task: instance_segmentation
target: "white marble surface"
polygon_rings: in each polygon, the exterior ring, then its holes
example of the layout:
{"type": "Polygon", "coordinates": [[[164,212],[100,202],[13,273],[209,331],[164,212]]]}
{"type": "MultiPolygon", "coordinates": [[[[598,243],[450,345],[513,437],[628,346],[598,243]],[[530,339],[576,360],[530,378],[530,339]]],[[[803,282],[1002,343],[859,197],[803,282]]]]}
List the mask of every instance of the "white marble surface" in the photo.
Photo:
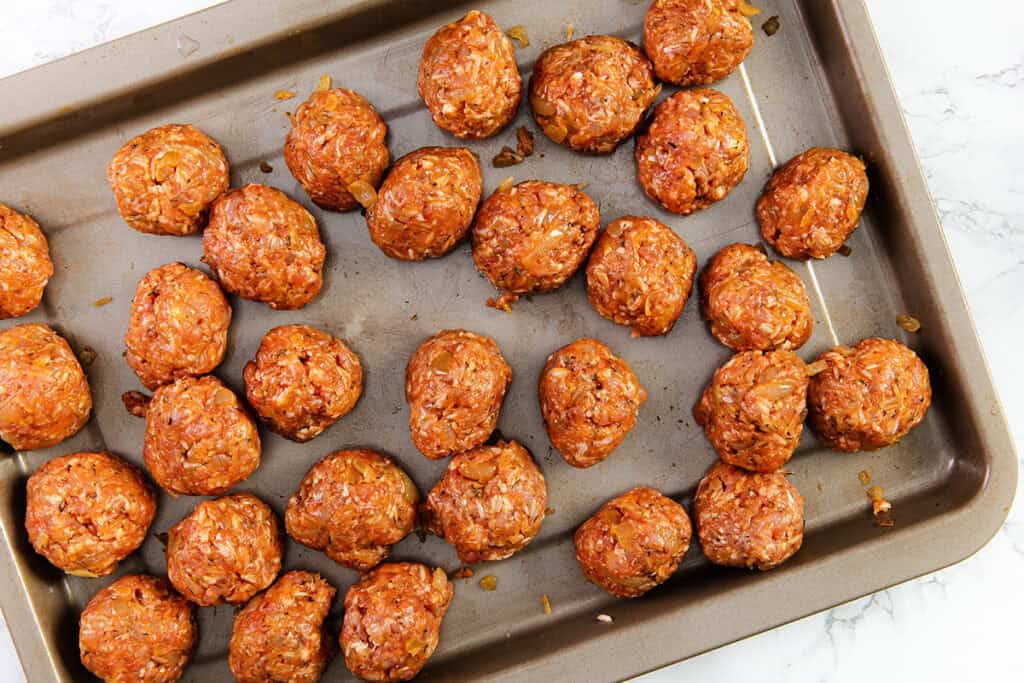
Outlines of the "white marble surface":
{"type": "MultiPolygon", "coordinates": [[[[867,0],[996,381],[1020,454],[1024,452],[1024,356],[1018,351],[1024,338],[1024,198],[1024,5],[1004,0],[867,0]]],[[[724,681],[910,681],[1019,680],[1020,619],[1024,614],[1024,506],[1015,503],[1001,532],[978,554],[955,567],[802,620],[649,675],[645,683],[679,680],[724,681]]],[[[133,0],[0,0],[0,77],[210,5],[212,0],[168,0],[162,3],[133,0]]],[[[5,625],[0,621],[0,680],[23,681],[5,625]]]]}

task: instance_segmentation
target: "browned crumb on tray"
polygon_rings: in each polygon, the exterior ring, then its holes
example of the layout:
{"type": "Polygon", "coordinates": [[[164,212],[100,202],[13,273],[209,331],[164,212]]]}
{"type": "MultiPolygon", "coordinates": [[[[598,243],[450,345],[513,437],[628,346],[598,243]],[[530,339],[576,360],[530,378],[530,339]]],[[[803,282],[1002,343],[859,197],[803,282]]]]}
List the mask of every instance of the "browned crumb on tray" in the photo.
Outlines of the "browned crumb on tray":
{"type": "Polygon", "coordinates": [[[453,579],[468,579],[473,577],[475,573],[473,569],[467,566],[461,566],[454,571],[451,575],[453,579]]]}
{"type": "Polygon", "coordinates": [[[862,470],[858,473],[858,477],[861,484],[865,486],[869,485],[871,482],[871,474],[869,470],[862,470]]]}
{"type": "Polygon", "coordinates": [[[273,166],[266,161],[261,161],[259,165],[260,171],[266,174],[273,172],[273,166]]]}
{"type": "Polygon", "coordinates": [[[144,394],[138,391],[129,391],[123,393],[121,398],[125,408],[131,415],[138,417],[145,417],[151,397],[144,394]]]}
{"type": "Polygon", "coordinates": [[[89,367],[94,363],[97,357],[97,353],[91,346],[84,346],[79,355],[80,363],[85,367],[89,367]]]}
{"type": "Polygon", "coordinates": [[[518,154],[525,158],[531,156],[534,150],[534,137],[532,132],[523,125],[517,131],[517,150],[518,154]]]}
{"type": "Polygon", "coordinates": [[[904,314],[897,316],[896,321],[899,326],[907,332],[914,333],[918,332],[921,328],[921,324],[919,320],[912,316],[904,314]]]}
{"type": "Polygon", "coordinates": [[[275,91],[275,99],[280,100],[286,100],[291,99],[295,97],[295,92],[288,90],[282,90],[275,91]]]}
{"type": "Polygon", "coordinates": [[[328,74],[324,74],[320,76],[316,90],[320,92],[330,90],[332,86],[332,82],[331,78],[328,74]]]}
{"type": "Polygon", "coordinates": [[[851,247],[843,243],[837,250],[839,254],[845,257],[851,256],[853,251],[851,247]]]}
{"type": "Polygon", "coordinates": [[[766,35],[771,36],[775,35],[778,31],[780,27],[780,21],[778,15],[773,15],[766,20],[762,25],[762,28],[766,35]]]}
{"type": "Polygon", "coordinates": [[[549,597],[547,594],[542,594],[542,604],[545,615],[549,615],[552,613],[552,609],[549,597]]]}
{"type": "Polygon", "coordinates": [[[506,31],[506,35],[510,38],[519,42],[521,48],[529,47],[530,43],[526,28],[521,25],[517,25],[510,28],[506,31]]]}
{"type": "Polygon", "coordinates": [[[101,307],[107,305],[114,299],[110,296],[105,296],[96,300],[93,304],[96,307],[101,307]]]}
{"type": "Polygon", "coordinates": [[[479,584],[481,588],[487,591],[494,591],[497,586],[497,578],[493,575],[487,575],[480,579],[479,584]]]}
{"type": "Polygon", "coordinates": [[[514,150],[508,146],[503,146],[502,150],[492,159],[492,165],[496,168],[502,168],[507,167],[521,163],[524,159],[523,155],[514,150]]]}
{"type": "Polygon", "coordinates": [[[895,523],[891,515],[892,507],[891,502],[885,499],[882,487],[876,485],[870,487],[867,491],[868,496],[872,502],[872,512],[874,516],[876,525],[882,527],[892,527],[895,523]]]}

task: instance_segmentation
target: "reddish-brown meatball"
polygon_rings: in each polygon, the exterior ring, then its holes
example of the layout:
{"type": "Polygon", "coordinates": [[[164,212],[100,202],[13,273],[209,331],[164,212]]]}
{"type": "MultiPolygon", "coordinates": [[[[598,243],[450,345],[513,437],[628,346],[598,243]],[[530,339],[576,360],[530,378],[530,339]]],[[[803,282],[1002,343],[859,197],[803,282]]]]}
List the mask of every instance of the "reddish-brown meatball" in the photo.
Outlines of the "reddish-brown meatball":
{"type": "Polygon", "coordinates": [[[753,473],[719,461],[712,467],[699,484],[693,503],[695,524],[703,552],[710,562],[721,565],[766,570],[774,568],[792,556],[802,545],[804,522],[804,502],[799,492],[782,473],[753,473]]]}
{"type": "Polygon", "coordinates": [[[626,216],[611,223],[598,240],[587,265],[587,296],[597,312],[607,319],[619,324],[630,326],[634,337],[668,334],[681,314],[691,292],[696,268],[696,257],[684,240],[663,224],[651,218],[626,216]]]}
{"type": "Polygon", "coordinates": [[[96,676],[111,683],[172,683],[180,678],[194,651],[197,639],[197,631],[192,606],[172,589],[165,579],[144,575],[126,575],[100,591],[89,601],[81,615],[79,625],[79,646],[82,664],[96,676]]]}
{"type": "Polygon", "coordinates": [[[607,502],[591,517],[578,528],[574,537],[577,561],[587,579],[613,596],[627,598],[639,597],[667,580],[677,569],[689,547],[692,533],[690,520],[683,506],[652,488],[637,487],[607,502]]]}
{"type": "Polygon", "coordinates": [[[837,251],[856,228],[867,197],[869,184],[864,163],[858,158],[838,149],[812,148],[793,158],[772,175],[757,203],[756,210],[762,236],[783,256],[800,259],[825,258],[837,251]]]}
{"type": "Polygon", "coordinates": [[[552,445],[560,452],[567,463],[575,467],[585,468],[597,464],[609,456],[636,424],[639,407],[647,400],[647,393],[626,361],[614,355],[608,347],[595,339],[583,338],[562,347],[547,359],[539,382],[539,396],[543,418],[552,445]]]}
{"type": "Polygon", "coordinates": [[[187,235],[199,231],[205,224],[211,202],[229,187],[229,172],[228,163],[219,145],[205,134],[192,126],[171,124],[152,129],[130,140],[115,154],[108,168],[107,177],[116,199],[118,210],[129,226],[141,232],[162,235],[187,235]]]}
{"type": "Polygon", "coordinates": [[[705,208],[725,198],[743,179],[749,163],[749,147],[745,124],[729,98],[715,89],[697,88],[676,93],[657,106],[649,130],[638,136],[635,154],[638,166],[639,181],[647,195],[668,210],[683,215],[705,208]]]}
{"type": "Polygon", "coordinates": [[[522,84],[511,42],[488,14],[474,10],[458,21],[442,27],[426,42],[419,67],[417,88],[436,125],[460,138],[480,139],[494,135],[514,118],[521,98],[522,84]]]}
{"type": "Polygon", "coordinates": [[[246,364],[243,372],[247,399],[268,427],[289,439],[299,442],[308,442],[353,409],[362,394],[362,368],[358,357],[341,341],[327,333],[305,325],[287,325],[274,328],[265,335],[254,359],[246,364]]]}
{"type": "Polygon", "coordinates": [[[0,332],[0,437],[17,451],[41,449],[56,445],[78,432],[88,420],[92,407],[90,388],[81,366],[66,340],[46,325],[34,323],[19,325],[0,332]]]}
{"type": "Polygon", "coordinates": [[[391,547],[414,530],[419,492],[407,474],[389,457],[367,449],[337,451],[327,456],[313,466],[304,477],[297,492],[290,498],[285,516],[285,525],[288,535],[301,544],[324,552],[334,561],[359,571],[365,571],[377,565],[388,556],[391,547]]]}
{"type": "Polygon", "coordinates": [[[455,591],[443,570],[416,563],[389,563],[381,566],[364,576],[348,590],[344,603],[344,617],[340,642],[346,665],[356,677],[369,681],[403,681],[411,679],[421,670],[437,647],[441,623],[455,591]]]}
{"type": "Polygon", "coordinates": [[[293,127],[287,137],[284,149],[284,159],[292,174],[303,186],[312,201],[322,208],[337,211],[349,211],[359,206],[355,194],[361,194],[359,186],[377,188],[389,163],[389,155],[385,142],[387,126],[370,103],[356,92],[344,89],[315,90],[292,117],[293,127]]]}
{"type": "Polygon", "coordinates": [[[600,219],[597,205],[585,194],[575,187],[542,181],[530,181],[518,184],[507,190],[498,189],[482,204],[472,227],[473,258],[479,271],[503,294],[498,300],[488,304],[507,311],[520,295],[551,291],[561,286],[574,274],[586,257],[597,235],[600,219]]]}
{"type": "Polygon", "coordinates": [[[923,420],[931,401],[931,389],[927,367],[913,351],[895,340],[868,337],[852,347],[840,346],[822,354],[812,365],[818,372],[811,378],[808,393],[808,403],[811,427],[828,447],[841,451],[873,450],[896,443],[923,420]]]}
{"type": "Polygon", "coordinates": [[[742,10],[746,3],[739,0],[654,0],[644,19],[644,47],[653,64],[658,79],[680,85],[707,85],[724,78],[737,68],[753,47],[753,31],[750,21],[742,10]]]}
{"type": "Polygon", "coordinates": [[[271,584],[281,568],[283,548],[278,521],[272,510],[262,501],[250,494],[236,494],[202,502],[186,517],[173,526],[169,532],[166,549],[168,578],[183,596],[201,606],[210,606],[223,603],[242,604],[271,584]]]}
{"type": "Polygon", "coordinates": [[[544,477],[528,451],[516,441],[501,441],[492,446],[482,446],[457,455],[451,460],[443,478],[432,489],[422,510],[424,529],[443,538],[455,548],[461,561],[467,563],[504,559],[523,549],[539,532],[545,514],[547,499],[544,477]]]}
{"type": "Polygon", "coordinates": [[[278,190],[264,185],[249,184],[241,188],[223,194],[212,205],[209,224],[204,232],[204,262],[211,268],[225,290],[244,298],[265,303],[274,309],[300,309],[317,297],[322,285],[322,270],[326,253],[314,218],[307,210],[278,190]]]}
{"type": "Polygon", "coordinates": [[[132,303],[129,326],[125,336],[126,360],[146,388],[153,389],[182,377],[207,374],[219,365],[225,354],[232,311],[220,287],[202,272],[179,263],[171,263],[150,271],[138,283],[132,303]]]}
{"type": "Polygon", "coordinates": [[[47,240],[37,223],[27,215],[19,213],[0,203],[0,320],[21,316],[35,309],[40,303],[45,287],[54,271],[47,240]]]}
{"type": "Polygon", "coordinates": [[[813,330],[813,315],[804,282],[788,267],[780,261],[771,262],[761,250],[746,244],[728,245],[716,254],[702,272],[699,283],[702,314],[709,322],[710,332],[718,341],[736,351],[753,350],[796,350],[809,339],[813,330]]]}

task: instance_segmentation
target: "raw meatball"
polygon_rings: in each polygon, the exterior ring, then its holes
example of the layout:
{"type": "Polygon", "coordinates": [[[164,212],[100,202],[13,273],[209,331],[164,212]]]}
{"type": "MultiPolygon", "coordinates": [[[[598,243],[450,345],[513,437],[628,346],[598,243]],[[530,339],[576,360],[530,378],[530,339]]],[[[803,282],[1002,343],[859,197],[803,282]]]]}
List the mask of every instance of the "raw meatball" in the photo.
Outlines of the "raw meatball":
{"type": "Polygon", "coordinates": [[[765,571],[776,567],[794,554],[802,544],[804,524],[804,503],[801,495],[782,473],[753,473],[719,461],[712,467],[699,484],[693,503],[695,522],[703,551],[710,563],[765,571]]]}
{"type": "Polygon", "coordinates": [[[841,150],[825,148],[812,148],[793,158],[772,175],[757,203],[756,212],[763,238],[785,257],[800,259],[825,258],[837,251],[856,228],[866,201],[869,185],[864,163],[859,159],[841,150]]]}
{"type": "Polygon", "coordinates": [[[482,446],[457,455],[451,460],[443,478],[432,489],[422,510],[424,529],[445,539],[455,548],[461,561],[467,563],[504,559],[523,549],[539,532],[545,514],[547,499],[544,477],[527,450],[515,441],[500,441],[492,446],[482,446]]]}
{"type": "Polygon", "coordinates": [[[403,681],[411,679],[421,670],[437,647],[440,627],[453,595],[453,588],[443,570],[416,563],[389,563],[381,566],[364,576],[348,590],[344,603],[344,618],[340,642],[346,665],[356,677],[369,681],[403,681]]]}
{"type": "Polygon", "coordinates": [[[157,389],[148,405],[143,455],[147,468],[156,482],[172,495],[209,495],[222,494],[249,476],[260,465],[261,445],[255,423],[233,392],[214,376],[206,376],[199,378],[186,377],[157,389]]]}
{"type": "Polygon", "coordinates": [[[831,448],[840,451],[872,450],[896,443],[922,421],[930,405],[931,391],[928,369],[913,351],[897,341],[877,338],[866,338],[851,348],[840,346],[822,354],[812,366],[825,366],[810,379],[808,398],[811,426],[824,443],[831,448]]]}
{"type": "Polygon", "coordinates": [[[168,577],[177,590],[188,599],[201,606],[210,606],[223,603],[242,604],[271,584],[281,568],[283,548],[278,521],[270,507],[251,494],[236,494],[202,502],[186,517],[173,526],[169,532],[166,551],[168,577]]]}
{"type": "Polygon", "coordinates": [[[264,336],[254,360],[247,363],[243,374],[248,401],[270,429],[293,441],[304,442],[311,440],[353,409],[362,394],[362,368],[358,357],[341,341],[327,333],[305,325],[287,325],[274,328],[264,336]]]}
{"type": "Polygon", "coordinates": [[[806,366],[796,354],[788,351],[747,351],[735,354],[726,364],[719,368],[694,409],[694,417],[724,462],[753,471],[774,472],[788,461],[798,444],[807,412],[806,404],[808,383],[806,366]]]}
{"type": "Polygon", "coordinates": [[[480,167],[476,157],[466,148],[425,147],[404,156],[395,163],[381,186],[375,203],[367,210],[366,219],[372,240],[388,257],[413,261],[442,256],[452,250],[467,234],[481,197],[482,181],[480,167]]]}
{"type": "Polygon", "coordinates": [[[410,407],[410,427],[412,440],[417,449],[428,458],[439,459],[471,449],[484,443],[495,429],[504,397],[512,378],[511,370],[493,339],[464,330],[445,330],[423,342],[412,355],[406,370],[406,399],[410,407]]]}
{"type": "Polygon", "coordinates": [[[240,683],[317,683],[334,653],[333,642],[324,631],[323,625],[337,590],[317,574],[305,571],[292,571],[285,574],[264,592],[254,597],[235,617],[229,651],[229,666],[234,679],[240,683]]]}
{"type": "Polygon", "coordinates": [[[567,463],[575,467],[586,468],[601,462],[616,448],[635,425],[639,408],[647,399],[647,393],[626,361],[614,355],[608,347],[595,339],[583,338],[559,349],[547,359],[539,382],[539,395],[543,419],[552,445],[560,452],[567,463]]]}
{"type": "Polygon", "coordinates": [[[317,297],[322,285],[322,272],[326,251],[319,234],[315,219],[307,210],[278,190],[264,185],[249,184],[220,196],[212,205],[209,224],[204,233],[204,262],[211,267],[224,289],[243,298],[265,303],[274,309],[300,309],[317,297]]]}
{"type": "Polygon", "coordinates": [[[129,326],[125,336],[126,360],[144,385],[151,390],[182,377],[204,375],[216,368],[225,355],[232,311],[220,287],[202,272],[179,263],[171,263],[150,271],[138,283],[132,303],[129,326]]]}
{"type": "Polygon", "coordinates": [[[600,315],[616,323],[630,326],[634,337],[668,334],[681,314],[691,292],[696,268],[696,257],[684,240],[663,224],[651,218],[626,216],[611,223],[598,240],[589,260],[586,272],[588,299],[600,315]]]}
{"type": "Polygon", "coordinates": [[[156,497],[138,469],[110,453],[75,453],[52,459],[41,466],[28,480],[25,524],[29,539],[35,550],[60,569],[77,576],[93,577],[111,574],[119,562],[142,544],[155,514],[156,497]]]}
{"type": "Polygon", "coordinates": [[[337,211],[349,211],[359,206],[356,196],[378,186],[389,163],[389,154],[384,141],[387,133],[387,126],[370,103],[357,93],[345,89],[315,90],[292,117],[293,127],[287,137],[284,149],[284,159],[293,176],[302,184],[311,200],[322,208],[337,211]]]}
{"type": "Polygon", "coordinates": [[[808,295],[804,283],[792,270],[780,261],[771,262],[763,252],[749,245],[736,243],[725,247],[714,256],[702,273],[699,281],[702,316],[708,320],[711,333],[719,342],[736,351],[753,350],[796,350],[810,338],[813,328],[813,316],[808,295]]]}
{"type": "Polygon", "coordinates": [[[489,304],[507,312],[520,295],[551,291],[561,286],[574,274],[586,257],[597,235],[600,219],[597,205],[586,195],[575,187],[531,179],[506,190],[498,189],[481,206],[472,228],[473,258],[479,271],[503,294],[498,300],[489,304]]]}
{"type": "Polygon", "coordinates": [[[101,679],[113,683],[172,683],[180,678],[194,651],[197,639],[197,631],[192,606],[172,589],[165,579],[145,575],[126,575],[100,591],[89,601],[81,615],[79,625],[79,645],[81,660],[85,668],[101,679]]]}
{"type": "Polygon", "coordinates": [[[683,215],[705,208],[725,198],[742,180],[748,167],[749,147],[745,125],[730,99],[724,94],[709,88],[697,88],[676,93],[657,106],[649,129],[637,138],[636,155],[639,181],[647,195],[668,210],[683,215]]]}
{"type": "Polygon", "coordinates": [[[530,83],[530,102],[534,118],[546,135],[554,141],[581,152],[609,153],[633,133],[660,92],[660,86],[655,85],[652,66],[641,50],[634,44],[613,36],[595,35],[547,48],[536,61],[530,83]]]}
{"type": "Polygon", "coordinates": [[[41,449],[56,445],[78,432],[88,420],[92,407],[90,389],[84,372],[66,340],[46,325],[34,323],[19,325],[0,332],[0,437],[16,451],[41,449]]]}
{"type": "Polygon", "coordinates": [[[285,525],[288,535],[299,543],[324,552],[334,561],[359,571],[366,571],[386,559],[392,545],[400,541],[412,531],[416,523],[416,506],[419,501],[419,493],[408,475],[389,457],[367,449],[337,451],[327,456],[313,466],[304,477],[297,492],[290,497],[285,517],[285,525]]]}
{"type": "Polygon", "coordinates": [[[419,68],[417,88],[436,125],[460,138],[480,139],[494,135],[514,118],[521,98],[522,85],[513,45],[489,15],[474,10],[458,21],[442,27],[425,44],[419,68]]]}
{"type": "Polygon", "coordinates": [[[114,156],[108,168],[107,177],[114,194],[119,212],[129,226],[141,232],[162,235],[187,235],[197,232],[205,226],[210,203],[229,187],[229,172],[228,163],[219,145],[193,126],[172,124],[152,129],[130,140],[114,156]]]}
{"type": "Polygon", "coordinates": [[[749,53],[753,45],[753,30],[750,22],[741,8],[747,4],[739,0],[654,0],[644,19],[644,48],[653,63],[656,75],[661,80],[680,85],[707,85],[724,78],[736,69],[749,53]]]}
{"type": "Polygon", "coordinates": [[[0,203],[0,320],[21,316],[35,309],[41,301],[44,289],[54,271],[47,240],[39,226],[31,217],[17,212],[0,203]]]}
{"type": "Polygon", "coordinates": [[[587,579],[613,596],[628,598],[638,597],[664,582],[675,572],[689,547],[692,533],[690,520],[683,506],[650,487],[637,487],[607,502],[591,517],[578,528],[574,537],[577,561],[587,579]]]}

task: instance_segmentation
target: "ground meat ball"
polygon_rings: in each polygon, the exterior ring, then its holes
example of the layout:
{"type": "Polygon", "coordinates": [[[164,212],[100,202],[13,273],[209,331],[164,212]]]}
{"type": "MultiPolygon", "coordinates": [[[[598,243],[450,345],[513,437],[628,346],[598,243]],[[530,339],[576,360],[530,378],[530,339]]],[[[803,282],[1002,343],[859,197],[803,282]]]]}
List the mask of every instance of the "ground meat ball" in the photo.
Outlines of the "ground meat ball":
{"type": "Polygon", "coordinates": [[[626,216],[611,223],[598,240],[587,266],[587,288],[589,301],[602,316],[616,323],[630,326],[634,337],[666,334],[671,331],[691,293],[696,267],[696,257],[686,243],[664,224],[650,218],[626,216]]]}
{"type": "Polygon", "coordinates": [[[210,606],[223,603],[242,604],[271,584],[281,568],[283,548],[278,522],[270,507],[251,494],[236,494],[202,502],[186,517],[173,526],[169,532],[166,551],[168,577],[177,590],[188,599],[201,606],[210,606]]]}
{"type": "Polygon", "coordinates": [[[100,591],[89,601],[81,615],[79,625],[79,646],[82,664],[96,676],[111,683],[170,683],[178,680],[191,657],[197,640],[197,632],[192,606],[172,589],[165,579],[144,575],[126,575],[100,591]]]}
{"type": "Polygon", "coordinates": [[[608,347],[594,339],[584,338],[575,341],[553,353],[547,360],[540,379],[539,394],[542,414],[551,443],[560,452],[567,463],[575,467],[586,468],[605,460],[635,426],[639,407],[647,400],[647,393],[626,361],[614,355],[608,347]]]}
{"type": "Polygon", "coordinates": [[[680,85],[706,85],[724,78],[737,68],[753,47],[753,30],[750,22],[741,9],[741,0],[654,0],[644,19],[644,47],[653,64],[658,79],[680,85]]]}
{"type": "Polygon", "coordinates": [[[466,148],[425,147],[404,156],[395,163],[379,190],[376,202],[367,211],[366,217],[370,235],[376,245],[389,257],[411,261],[440,257],[452,250],[466,235],[481,198],[482,180],[479,164],[472,152],[466,148]]]}
{"type": "Polygon", "coordinates": [[[121,215],[130,227],[145,233],[165,235],[187,235],[199,231],[205,225],[210,203],[230,186],[228,162],[218,144],[193,126],[172,124],[152,129],[132,139],[117,152],[109,165],[107,175],[121,215]]]}
{"type": "Polygon", "coordinates": [[[334,653],[333,641],[324,634],[323,624],[337,591],[319,575],[305,571],[292,571],[285,574],[264,592],[254,597],[235,617],[229,651],[229,666],[233,676],[238,683],[275,683],[281,681],[292,683],[317,683],[334,653]]]}
{"type": "Polygon", "coordinates": [[[410,427],[412,440],[417,449],[428,458],[439,459],[471,449],[484,443],[495,429],[504,397],[512,378],[512,372],[496,343],[490,338],[463,330],[445,330],[423,342],[412,355],[406,370],[406,399],[410,407],[410,427]]]}
{"type": "Polygon", "coordinates": [[[152,389],[181,377],[202,375],[210,372],[218,366],[225,354],[232,311],[220,287],[202,272],[179,263],[171,263],[152,270],[139,281],[132,303],[129,327],[125,335],[126,361],[147,388],[152,389]]]}
{"type": "Polygon", "coordinates": [[[358,180],[377,188],[389,163],[389,154],[384,141],[387,133],[387,126],[369,102],[351,90],[333,89],[313,92],[292,117],[293,127],[287,137],[284,149],[284,159],[293,176],[303,185],[311,200],[324,209],[339,211],[348,211],[360,206],[349,187],[358,180]]]}
{"type": "Polygon", "coordinates": [[[307,210],[278,190],[264,185],[250,184],[220,196],[213,204],[209,224],[204,233],[204,262],[209,265],[225,289],[243,298],[265,303],[274,309],[300,309],[314,299],[321,289],[323,266],[326,250],[320,238],[315,219],[307,210]]]}
{"type": "Polygon", "coordinates": [[[922,421],[930,405],[931,391],[928,369],[913,351],[897,341],[868,337],[851,348],[840,346],[822,354],[813,365],[824,365],[824,369],[811,377],[808,396],[811,427],[829,448],[842,451],[872,450],[896,443],[922,421]]]}
{"type": "Polygon", "coordinates": [[[690,520],[682,505],[666,497],[653,488],[637,487],[607,502],[591,517],[578,528],[574,537],[577,560],[586,578],[613,596],[628,598],[638,597],[664,582],[676,571],[689,546],[692,533],[690,520]]]}
{"type": "Polygon", "coordinates": [[[21,316],[35,309],[41,301],[44,289],[54,271],[47,240],[39,226],[31,217],[17,212],[0,203],[0,320],[21,316]]]}
{"type": "Polygon", "coordinates": [[[79,431],[88,420],[92,407],[90,389],[82,368],[67,342],[49,327],[42,324],[23,324],[0,332],[0,437],[16,451],[41,449],[56,445],[79,431]]]}
{"type": "Polygon", "coordinates": [[[772,569],[791,557],[802,545],[804,524],[804,505],[802,496],[782,473],[753,473],[719,461],[712,467],[699,484],[693,503],[696,527],[703,551],[708,560],[715,564],[763,570],[772,569]]]}
{"type": "Polygon", "coordinates": [[[800,259],[825,258],[837,251],[856,228],[867,197],[869,184],[864,163],[859,159],[841,150],[825,148],[812,148],[793,158],[773,174],[757,203],[756,212],[763,237],[783,256],[800,259]]]}
{"type": "Polygon", "coordinates": [[[417,88],[436,125],[460,138],[480,139],[494,135],[514,118],[521,98],[522,85],[512,44],[489,15],[474,10],[458,21],[442,27],[425,44],[419,68],[417,88]]]}
{"type": "Polygon", "coordinates": [[[343,625],[340,642],[346,665],[356,677],[370,681],[402,681],[411,679],[421,670],[437,647],[441,623],[453,595],[453,587],[443,570],[416,563],[388,563],[377,568],[351,587],[345,596],[343,625]]]}
{"type": "Polygon", "coordinates": [[[657,106],[649,129],[637,138],[636,155],[639,181],[647,195],[668,210],[683,215],[705,208],[725,198],[743,179],[749,163],[749,146],[744,122],[728,97],[720,92],[706,88],[697,88],[676,93],[657,106]]]}
{"type": "Polygon", "coordinates": [[[419,501],[419,493],[408,475],[387,456],[365,449],[338,451],[327,456],[313,466],[303,479],[297,492],[290,498],[285,517],[286,530],[290,537],[302,544],[325,552],[333,561],[362,572],[374,567],[386,558],[392,546],[413,531],[416,521],[416,506],[419,501]]]}
{"type": "Polygon", "coordinates": [[[311,440],[353,409],[362,394],[362,368],[358,357],[341,341],[327,333],[305,325],[287,325],[274,328],[265,335],[254,359],[245,365],[244,377],[247,399],[262,419],[272,430],[293,441],[304,442],[311,440]]]}

